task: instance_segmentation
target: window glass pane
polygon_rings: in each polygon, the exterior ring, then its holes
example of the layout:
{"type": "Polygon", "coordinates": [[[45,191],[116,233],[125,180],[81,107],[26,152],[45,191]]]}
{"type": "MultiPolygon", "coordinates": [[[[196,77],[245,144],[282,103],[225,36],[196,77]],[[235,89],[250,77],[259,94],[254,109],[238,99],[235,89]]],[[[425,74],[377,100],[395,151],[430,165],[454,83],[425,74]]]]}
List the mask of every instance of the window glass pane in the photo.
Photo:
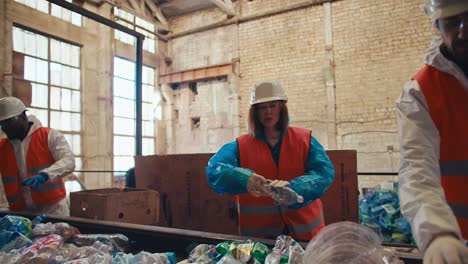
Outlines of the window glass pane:
{"type": "Polygon", "coordinates": [[[114,136],[114,155],[133,155],[135,152],[135,141],[134,137],[114,136]]]}
{"type": "Polygon", "coordinates": [[[152,120],[154,115],[153,112],[153,105],[149,103],[143,103],[142,106],[142,119],[147,120],[152,120]]]}
{"type": "Polygon", "coordinates": [[[152,39],[148,39],[148,51],[152,52],[150,53],[155,53],[156,49],[156,40],[152,39]]]}
{"type": "Polygon", "coordinates": [[[60,127],[61,125],[61,130],[66,131],[72,131],[72,123],[71,114],[67,112],[61,112],[61,122],[60,127]]]}
{"type": "Polygon", "coordinates": [[[143,121],[142,124],[142,132],[143,136],[155,137],[154,136],[154,122],[152,121],[143,121]]]}
{"type": "Polygon", "coordinates": [[[51,103],[50,104],[50,108],[53,109],[60,110],[61,100],[61,93],[60,88],[55,87],[51,87],[51,95],[50,99],[51,103]]]}
{"type": "Polygon", "coordinates": [[[63,134],[63,135],[71,149],[73,152],[73,135],[69,134],[63,134]]]}
{"type": "Polygon", "coordinates": [[[114,97],[114,115],[117,116],[122,117],[135,118],[135,102],[132,100],[123,99],[123,98],[114,97]]]}
{"type": "Polygon", "coordinates": [[[26,0],[24,1],[25,5],[29,6],[33,8],[35,8],[36,4],[36,1],[34,0],[26,0]]]}
{"type": "Polygon", "coordinates": [[[135,135],[135,120],[133,119],[124,118],[114,117],[114,133],[117,134],[128,135],[132,136],[135,135]]]}
{"type": "Polygon", "coordinates": [[[135,79],[135,64],[132,62],[127,60],[121,59],[116,57],[114,60],[114,76],[120,77],[125,79],[134,81],[135,79]]]}
{"type": "Polygon", "coordinates": [[[42,124],[42,126],[47,127],[49,126],[48,118],[48,114],[47,110],[45,110],[34,108],[28,108],[29,111],[27,113],[31,115],[31,114],[35,116],[39,119],[42,124]]]}
{"type": "Polygon", "coordinates": [[[62,66],[61,78],[61,82],[62,86],[66,87],[71,88],[71,71],[70,67],[64,66],[62,66]]]}
{"type": "Polygon", "coordinates": [[[61,89],[61,109],[65,111],[70,111],[71,109],[71,91],[67,89],[61,89]]]}
{"type": "Polygon", "coordinates": [[[44,60],[42,60],[36,59],[37,64],[36,65],[36,81],[39,82],[44,83],[48,83],[48,77],[49,73],[48,66],[48,62],[44,60]]]}
{"type": "Polygon", "coordinates": [[[81,27],[82,24],[81,15],[78,14],[74,12],[72,14],[72,21],[71,19],[72,24],[77,26],[81,27]]]}
{"type": "Polygon", "coordinates": [[[154,91],[153,93],[154,86],[150,85],[142,85],[142,100],[146,102],[153,102],[154,100],[154,91]]]}
{"type": "Polygon", "coordinates": [[[55,62],[60,62],[60,56],[61,52],[60,47],[60,42],[56,40],[52,39],[51,40],[51,60],[55,62]]]}
{"type": "Polygon", "coordinates": [[[60,62],[64,64],[69,65],[71,64],[71,45],[68,44],[64,42],[61,42],[60,49],[61,47],[61,60],[60,62]]]}
{"type": "Polygon", "coordinates": [[[24,53],[24,48],[25,50],[24,44],[25,46],[24,39],[25,41],[24,31],[18,28],[14,27],[13,28],[13,49],[18,52],[24,53]]]}
{"type": "Polygon", "coordinates": [[[61,18],[61,14],[62,8],[54,4],[52,4],[51,8],[51,12],[52,16],[58,17],[61,18]]]}
{"type": "Polygon", "coordinates": [[[76,155],[80,155],[81,153],[81,139],[80,135],[73,135],[73,144],[72,149],[74,154],[76,155]]]}
{"type": "Polygon", "coordinates": [[[47,38],[41,35],[37,34],[36,33],[37,47],[37,56],[43,59],[47,60],[48,58],[48,42],[47,38]]]}
{"type": "Polygon", "coordinates": [[[79,157],[75,157],[75,170],[82,170],[82,159],[79,157]]]}
{"type": "Polygon", "coordinates": [[[54,63],[50,63],[51,68],[50,72],[51,78],[51,84],[54,85],[61,85],[61,75],[62,67],[60,64],[54,63]]]}
{"type": "Polygon", "coordinates": [[[27,31],[24,31],[25,35],[25,52],[26,54],[36,56],[36,47],[37,47],[35,34],[27,31]]]}
{"type": "Polygon", "coordinates": [[[70,68],[71,72],[71,84],[70,82],[71,88],[79,90],[80,88],[80,77],[81,79],[80,69],[74,68],[70,68]]]}
{"type": "Polygon", "coordinates": [[[154,85],[154,69],[150,67],[144,66],[142,68],[143,75],[142,79],[142,83],[152,85],[154,85]]]}
{"type": "Polygon", "coordinates": [[[152,138],[143,138],[142,141],[142,155],[153,155],[154,153],[154,139],[152,138]]]}
{"type": "Polygon", "coordinates": [[[70,22],[71,22],[71,11],[68,10],[64,8],[62,8],[62,16],[61,16],[63,20],[70,22]]]}
{"type": "Polygon", "coordinates": [[[120,78],[116,77],[114,79],[114,96],[125,97],[123,98],[134,99],[135,97],[135,82],[120,78]]]}
{"type": "Polygon", "coordinates": [[[71,65],[75,67],[79,67],[80,61],[80,47],[72,45],[71,48],[71,57],[70,61],[71,65]]]}
{"type": "Polygon", "coordinates": [[[81,105],[80,96],[80,92],[78,91],[72,91],[71,106],[71,110],[73,111],[80,112],[80,103],[81,105]]]}
{"type": "Polygon", "coordinates": [[[35,81],[36,81],[36,59],[33,58],[28,56],[25,56],[24,67],[24,77],[26,80],[35,81]]]}
{"type": "Polygon", "coordinates": [[[36,107],[40,107],[47,108],[48,106],[48,89],[46,85],[43,85],[35,83],[31,83],[32,87],[32,97],[31,106],[36,107]]]}
{"type": "Polygon", "coordinates": [[[49,2],[48,2],[45,0],[37,0],[37,9],[40,11],[48,14],[49,12],[49,2]]]}
{"type": "Polygon", "coordinates": [[[74,131],[79,132],[81,129],[81,114],[79,113],[71,113],[71,122],[72,126],[71,127],[72,131],[74,131]]]}
{"type": "Polygon", "coordinates": [[[126,171],[131,168],[134,167],[134,157],[132,156],[124,156],[122,157],[114,157],[114,170],[119,171],[126,171]]]}
{"type": "Polygon", "coordinates": [[[142,141],[142,155],[153,155],[155,154],[154,147],[155,142],[154,138],[143,138],[142,141]]]}
{"type": "Polygon", "coordinates": [[[61,112],[53,111],[51,111],[51,116],[50,127],[53,128],[60,130],[62,130],[61,125],[60,127],[61,117],[61,112]]]}

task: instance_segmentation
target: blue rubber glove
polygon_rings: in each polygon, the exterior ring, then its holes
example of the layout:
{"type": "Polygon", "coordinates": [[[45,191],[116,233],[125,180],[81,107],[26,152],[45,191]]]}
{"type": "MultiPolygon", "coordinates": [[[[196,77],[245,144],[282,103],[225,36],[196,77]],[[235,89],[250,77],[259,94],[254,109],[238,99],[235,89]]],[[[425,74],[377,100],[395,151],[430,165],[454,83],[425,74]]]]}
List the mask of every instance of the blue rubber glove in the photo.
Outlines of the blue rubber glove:
{"type": "Polygon", "coordinates": [[[25,180],[20,183],[24,186],[27,185],[31,185],[32,190],[37,191],[39,191],[44,183],[49,179],[49,176],[45,173],[38,173],[40,174],[31,177],[25,180]]]}

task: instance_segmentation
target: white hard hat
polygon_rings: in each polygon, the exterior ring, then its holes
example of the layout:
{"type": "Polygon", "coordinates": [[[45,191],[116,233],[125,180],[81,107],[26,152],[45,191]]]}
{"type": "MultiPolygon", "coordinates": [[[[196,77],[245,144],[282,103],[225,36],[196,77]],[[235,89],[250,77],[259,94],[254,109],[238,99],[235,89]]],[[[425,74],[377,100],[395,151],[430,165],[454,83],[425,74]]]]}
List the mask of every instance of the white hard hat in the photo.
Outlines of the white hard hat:
{"type": "Polygon", "coordinates": [[[426,0],[426,4],[425,9],[426,13],[434,20],[454,16],[468,11],[468,0],[426,0]]]}
{"type": "Polygon", "coordinates": [[[25,111],[27,110],[23,102],[20,100],[14,97],[2,97],[4,98],[0,98],[0,121],[2,121],[21,114],[25,111]]]}
{"type": "Polygon", "coordinates": [[[266,80],[256,83],[253,87],[251,94],[250,101],[250,105],[254,105],[260,103],[280,100],[287,101],[288,99],[284,91],[278,81],[272,80],[266,80]]]}

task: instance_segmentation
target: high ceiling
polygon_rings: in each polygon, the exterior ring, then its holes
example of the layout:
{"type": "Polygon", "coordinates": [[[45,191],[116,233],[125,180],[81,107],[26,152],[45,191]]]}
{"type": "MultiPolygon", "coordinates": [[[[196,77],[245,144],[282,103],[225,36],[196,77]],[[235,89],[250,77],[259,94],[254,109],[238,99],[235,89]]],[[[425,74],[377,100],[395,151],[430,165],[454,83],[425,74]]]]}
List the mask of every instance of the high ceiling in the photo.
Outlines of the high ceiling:
{"type": "Polygon", "coordinates": [[[209,0],[153,0],[157,6],[161,8],[161,10],[166,17],[176,16],[195,11],[216,6],[209,0]]]}

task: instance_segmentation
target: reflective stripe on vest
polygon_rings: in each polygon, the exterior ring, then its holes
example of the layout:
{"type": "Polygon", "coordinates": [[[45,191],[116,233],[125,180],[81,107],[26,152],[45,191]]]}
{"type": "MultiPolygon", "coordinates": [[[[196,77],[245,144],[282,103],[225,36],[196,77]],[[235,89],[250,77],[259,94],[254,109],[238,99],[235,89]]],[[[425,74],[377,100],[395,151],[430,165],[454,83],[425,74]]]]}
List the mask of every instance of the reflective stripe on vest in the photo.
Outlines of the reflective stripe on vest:
{"type": "Polygon", "coordinates": [[[440,164],[441,175],[446,176],[467,176],[466,180],[468,181],[468,160],[442,160],[441,159],[440,164]]]}
{"type": "Polygon", "coordinates": [[[48,192],[58,190],[65,187],[64,183],[60,181],[56,182],[54,182],[42,185],[42,187],[38,192],[42,193],[44,192],[48,192]]]}
{"type": "Polygon", "coordinates": [[[454,213],[457,217],[464,218],[468,219],[468,207],[467,205],[459,204],[449,203],[449,205],[452,209],[454,213]]]}
{"type": "Polygon", "coordinates": [[[17,181],[18,177],[19,176],[3,176],[2,174],[2,180],[4,184],[13,183],[17,181]]]}
{"type": "Polygon", "coordinates": [[[21,198],[22,200],[21,194],[17,193],[19,194],[13,195],[11,195],[7,196],[7,199],[10,204],[12,204],[18,202],[21,198]]]}
{"type": "MultiPolygon", "coordinates": [[[[289,230],[287,234],[296,239],[309,240],[324,226],[321,201],[318,199],[300,209],[289,209],[284,206],[277,206],[270,197],[254,197],[249,194],[243,194],[235,196],[239,206],[239,219],[240,231],[242,235],[248,235],[260,237],[275,237],[282,234],[284,230],[289,230]]],[[[239,150],[240,166],[244,168],[248,168],[263,176],[267,179],[276,179],[288,181],[305,174],[305,164],[309,154],[311,133],[309,130],[298,128],[289,127],[282,138],[281,147],[278,165],[274,161],[269,147],[266,143],[255,138],[249,135],[240,136],[237,140],[239,150]]]]}
{"type": "Polygon", "coordinates": [[[320,217],[318,217],[310,222],[305,224],[293,226],[291,225],[287,225],[288,229],[291,230],[294,235],[298,235],[311,232],[322,225],[324,221],[323,212],[321,212],[319,216],[320,217]]]}
{"type": "Polygon", "coordinates": [[[271,205],[257,206],[242,206],[238,204],[239,212],[240,214],[247,215],[252,215],[267,214],[265,215],[275,214],[281,212],[285,212],[294,209],[290,209],[286,206],[271,205]]]}
{"type": "Polygon", "coordinates": [[[39,174],[40,171],[49,167],[51,165],[41,165],[41,166],[30,168],[28,168],[28,174],[34,175],[39,174]]]}
{"type": "Polygon", "coordinates": [[[468,114],[468,92],[454,76],[450,75],[427,65],[419,71],[413,79],[417,80],[427,102],[431,117],[440,135],[440,158],[439,162],[441,174],[441,183],[444,190],[445,196],[456,217],[461,229],[463,238],[468,240],[468,219],[466,218],[468,202],[468,192],[466,188],[468,180],[468,114]]]}

